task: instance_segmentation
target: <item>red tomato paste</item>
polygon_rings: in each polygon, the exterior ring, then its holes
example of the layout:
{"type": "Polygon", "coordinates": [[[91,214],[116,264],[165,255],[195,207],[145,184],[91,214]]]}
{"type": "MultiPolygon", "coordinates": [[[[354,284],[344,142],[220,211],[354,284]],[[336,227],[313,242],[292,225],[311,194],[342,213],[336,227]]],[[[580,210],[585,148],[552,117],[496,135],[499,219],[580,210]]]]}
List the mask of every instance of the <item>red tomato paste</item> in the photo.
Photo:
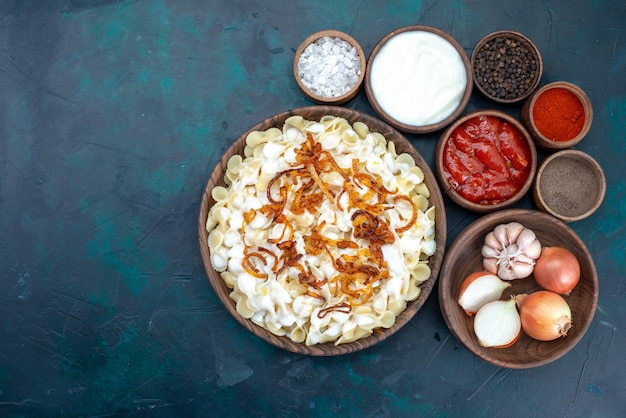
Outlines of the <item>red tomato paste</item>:
{"type": "Polygon", "coordinates": [[[508,122],[496,116],[477,116],[468,120],[452,131],[444,146],[443,155],[443,164],[445,178],[455,191],[468,201],[486,205],[496,204],[507,200],[516,194],[522,187],[530,174],[531,162],[531,152],[520,131],[508,122]]]}

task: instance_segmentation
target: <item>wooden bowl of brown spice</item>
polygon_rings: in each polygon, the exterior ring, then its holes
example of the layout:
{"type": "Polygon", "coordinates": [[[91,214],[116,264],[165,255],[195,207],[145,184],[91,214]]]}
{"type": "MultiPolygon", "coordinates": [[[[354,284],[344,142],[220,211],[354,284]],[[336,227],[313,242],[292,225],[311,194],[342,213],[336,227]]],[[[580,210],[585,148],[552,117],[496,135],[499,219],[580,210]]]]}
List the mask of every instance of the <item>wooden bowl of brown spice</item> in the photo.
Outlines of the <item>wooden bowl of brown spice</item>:
{"type": "Polygon", "coordinates": [[[537,171],[536,178],[533,189],[533,197],[536,204],[540,209],[556,217],[565,222],[571,222],[583,219],[589,216],[597,210],[603,201],[606,190],[606,180],[604,172],[598,162],[589,155],[579,150],[563,150],[555,153],[546,158],[540,165],[537,171]]]}

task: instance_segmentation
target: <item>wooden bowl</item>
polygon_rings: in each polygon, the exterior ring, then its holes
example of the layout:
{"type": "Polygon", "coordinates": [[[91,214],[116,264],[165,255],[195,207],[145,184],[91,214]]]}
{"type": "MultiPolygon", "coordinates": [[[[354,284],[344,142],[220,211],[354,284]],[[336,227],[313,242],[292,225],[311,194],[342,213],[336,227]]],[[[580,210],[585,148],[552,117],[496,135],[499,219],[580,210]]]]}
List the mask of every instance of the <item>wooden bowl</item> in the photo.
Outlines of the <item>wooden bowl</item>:
{"type": "Polygon", "coordinates": [[[479,91],[488,98],[496,102],[507,104],[519,102],[529,96],[539,83],[543,72],[543,63],[541,55],[537,47],[529,38],[518,32],[509,30],[503,30],[490,33],[480,40],[472,53],[471,62],[474,82],[479,91]],[[517,80],[505,70],[507,66],[511,66],[515,70],[519,70],[528,73],[524,80],[517,80]],[[524,57],[524,62],[511,63],[507,57],[509,52],[520,53],[520,57],[524,57]],[[498,49],[503,48],[504,54],[498,49]],[[501,48],[495,48],[497,44],[501,48]]]}
{"type": "Polygon", "coordinates": [[[593,118],[593,111],[591,101],[584,91],[579,87],[571,83],[563,81],[557,81],[545,85],[536,90],[525,102],[521,112],[521,118],[530,133],[535,141],[537,146],[545,150],[551,151],[570,148],[579,143],[587,134],[590,130],[593,118]],[[567,136],[572,138],[565,140],[555,140],[556,135],[564,135],[564,129],[554,128],[552,132],[543,132],[537,124],[535,119],[538,99],[545,93],[547,94],[554,89],[561,89],[569,96],[568,100],[577,100],[582,108],[583,114],[571,114],[571,111],[568,112],[561,102],[556,101],[546,103],[549,107],[549,115],[552,120],[557,120],[571,124],[576,121],[575,125],[568,129],[574,130],[567,136]],[[577,118],[582,119],[577,122],[577,118]]]}
{"type": "Polygon", "coordinates": [[[300,44],[295,53],[293,64],[293,72],[297,84],[304,94],[313,101],[319,104],[332,104],[337,105],[345,103],[354,98],[362,86],[365,76],[367,59],[363,50],[359,43],[352,37],[346,33],[336,30],[321,30],[310,35],[300,44]],[[357,72],[358,78],[355,84],[347,91],[341,95],[327,97],[313,90],[306,85],[300,72],[298,64],[303,53],[308,46],[318,41],[324,37],[337,38],[347,42],[355,48],[360,59],[360,63],[357,72]]]}
{"type": "MultiPolygon", "coordinates": [[[[473,88],[471,68],[469,58],[461,45],[448,33],[433,27],[420,25],[413,25],[400,28],[391,32],[378,42],[370,55],[367,66],[367,73],[365,81],[366,94],[371,105],[378,115],[389,124],[404,132],[419,134],[432,132],[442,129],[453,121],[461,114],[468,104],[473,88]],[[377,77],[377,59],[387,59],[380,51],[399,35],[403,35],[411,32],[424,32],[436,35],[444,41],[450,44],[461,59],[464,69],[465,82],[462,95],[456,108],[446,117],[433,123],[415,124],[406,122],[391,114],[389,110],[382,105],[374,87],[372,77],[377,77]]],[[[390,67],[403,69],[403,65],[392,62],[390,67]]],[[[393,79],[399,77],[391,76],[383,79],[393,79]]],[[[419,98],[420,94],[413,95],[419,98]]],[[[397,56],[390,58],[396,60],[397,56]]],[[[444,72],[445,68],[438,71],[444,72]]],[[[395,96],[402,92],[398,91],[395,96]]],[[[407,106],[411,106],[410,102],[407,106]]]]}
{"type": "Polygon", "coordinates": [[[539,166],[533,188],[533,197],[538,208],[566,222],[572,222],[586,218],[596,211],[602,203],[606,192],[606,177],[599,163],[589,155],[581,151],[575,150],[562,150],[547,157],[539,166]]]}
{"type": "MultiPolygon", "coordinates": [[[[452,333],[467,349],[482,359],[497,366],[511,368],[531,368],[547,364],[563,356],[581,340],[592,321],[598,303],[598,277],[592,256],[582,240],[566,224],[543,212],[520,209],[508,209],[483,216],[465,229],[453,242],[446,254],[439,280],[439,302],[445,320],[452,333]],[[516,221],[533,230],[543,246],[559,246],[569,249],[578,259],[581,269],[580,281],[569,296],[564,296],[572,311],[573,327],[566,336],[553,341],[544,342],[533,339],[522,332],[518,340],[509,348],[485,348],[480,345],[473,331],[473,317],[468,316],[458,304],[460,286],[465,277],[476,271],[483,271],[481,251],[485,236],[498,225],[512,221],[516,221]]],[[[502,299],[508,299],[511,295],[532,292],[540,289],[532,277],[512,281],[512,286],[502,295],[502,299]]]]}
{"type": "Polygon", "coordinates": [[[524,126],[516,119],[504,112],[497,110],[486,109],[488,110],[479,110],[468,113],[461,117],[446,129],[441,136],[435,148],[435,170],[443,193],[460,206],[466,209],[476,212],[490,212],[512,206],[517,202],[528,192],[532,185],[535,175],[537,164],[537,152],[533,141],[524,126]],[[446,143],[455,130],[466,122],[480,116],[491,116],[496,117],[512,126],[518,130],[523,138],[524,142],[527,146],[530,154],[530,167],[527,179],[521,188],[512,196],[508,199],[499,203],[487,204],[478,203],[468,200],[457,191],[451,182],[447,179],[444,166],[444,152],[446,143]]]}
{"type": "Polygon", "coordinates": [[[424,158],[420,155],[405,137],[388,125],[373,117],[348,108],[328,106],[312,106],[287,111],[270,117],[254,126],[240,137],[235,142],[226,152],[211,174],[203,194],[198,221],[199,242],[202,259],[209,281],[220,300],[233,317],[248,330],[265,341],[280,348],[296,353],[318,356],[329,356],[349,353],[365,349],[391,336],[406,324],[419,310],[425,302],[435,285],[445,250],[447,228],[444,202],[435,177],[424,158]],[[266,130],[272,127],[282,127],[286,119],[297,114],[308,120],[317,120],[326,115],[341,117],[353,124],[358,121],[366,124],[372,132],[379,132],[389,141],[394,142],[397,153],[409,153],[424,173],[424,182],[430,191],[429,203],[435,206],[436,251],[429,261],[432,276],[420,286],[422,294],[415,300],[408,303],[407,307],[396,319],[395,323],[388,329],[375,329],[372,335],[354,342],[335,346],[332,342],[310,346],[294,342],[287,337],[279,337],[238,314],[234,302],[229,296],[230,290],[216,271],[212,268],[207,240],[206,222],[209,210],[214,203],[211,192],[216,185],[224,186],[223,175],[230,157],[236,154],[242,155],[247,135],[252,131],[266,130]]]}

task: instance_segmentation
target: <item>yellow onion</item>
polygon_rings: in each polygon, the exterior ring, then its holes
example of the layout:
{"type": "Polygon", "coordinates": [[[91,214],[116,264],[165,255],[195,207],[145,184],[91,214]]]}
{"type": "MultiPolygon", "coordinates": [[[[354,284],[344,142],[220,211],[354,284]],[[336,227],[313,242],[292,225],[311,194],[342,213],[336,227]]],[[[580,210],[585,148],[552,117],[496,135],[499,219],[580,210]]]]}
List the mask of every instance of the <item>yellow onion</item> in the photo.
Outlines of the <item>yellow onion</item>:
{"type": "Polygon", "coordinates": [[[528,295],[524,294],[515,297],[518,306],[522,329],[528,335],[536,340],[545,341],[551,341],[566,336],[572,325],[572,320],[571,309],[563,297],[558,294],[551,291],[541,290],[528,295]]]}
{"type": "Polygon", "coordinates": [[[537,283],[543,288],[564,295],[568,295],[578,283],[580,278],[580,265],[575,255],[567,249],[560,247],[544,247],[539,258],[536,261],[534,272],[534,277],[537,283]]]}

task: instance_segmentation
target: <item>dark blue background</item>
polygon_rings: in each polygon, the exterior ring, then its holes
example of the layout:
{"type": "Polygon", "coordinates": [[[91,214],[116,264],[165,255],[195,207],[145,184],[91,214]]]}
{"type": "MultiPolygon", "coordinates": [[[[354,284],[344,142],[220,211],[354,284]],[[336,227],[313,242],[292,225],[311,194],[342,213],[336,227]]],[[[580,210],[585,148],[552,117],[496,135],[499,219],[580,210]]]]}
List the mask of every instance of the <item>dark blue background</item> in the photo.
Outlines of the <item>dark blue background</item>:
{"type": "MultiPolygon", "coordinates": [[[[626,409],[626,314],[625,245],[626,73],[626,4],[622,1],[359,1],[131,0],[3,1],[0,9],[0,415],[19,416],[295,416],[432,417],[616,416],[626,409]],[[592,217],[571,224],[593,253],[600,278],[600,297],[595,319],[583,340],[564,357],[539,369],[504,370],[477,359],[455,340],[444,323],[435,291],[413,321],[385,342],[358,353],[334,358],[305,357],[276,349],[244,330],[223,308],[206,279],[198,250],[197,223],[201,195],[212,168],[229,145],[248,128],[275,113],[311,104],[298,89],[291,72],[294,50],[307,35],[321,29],[340,29],[358,39],[367,54],[386,33],[411,23],[432,25],[453,35],[470,55],[479,39],[493,30],[515,29],[530,37],[541,50],[545,64],[542,84],[562,79],[581,86],[592,99],[595,119],[589,135],[576,148],[593,155],[606,171],[608,186],[604,204],[592,217]]],[[[448,244],[478,215],[462,210],[447,199],[448,244]]],[[[431,165],[438,134],[406,136],[431,165]]],[[[493,106],[519,116],[520,106],[498,106],[474,93],[467,110],[493,106]]],[[[374,115],[363,91],[346,106],[374,115]]],[[[535,207],[529,197],[517,206],[535,207]]]]}

